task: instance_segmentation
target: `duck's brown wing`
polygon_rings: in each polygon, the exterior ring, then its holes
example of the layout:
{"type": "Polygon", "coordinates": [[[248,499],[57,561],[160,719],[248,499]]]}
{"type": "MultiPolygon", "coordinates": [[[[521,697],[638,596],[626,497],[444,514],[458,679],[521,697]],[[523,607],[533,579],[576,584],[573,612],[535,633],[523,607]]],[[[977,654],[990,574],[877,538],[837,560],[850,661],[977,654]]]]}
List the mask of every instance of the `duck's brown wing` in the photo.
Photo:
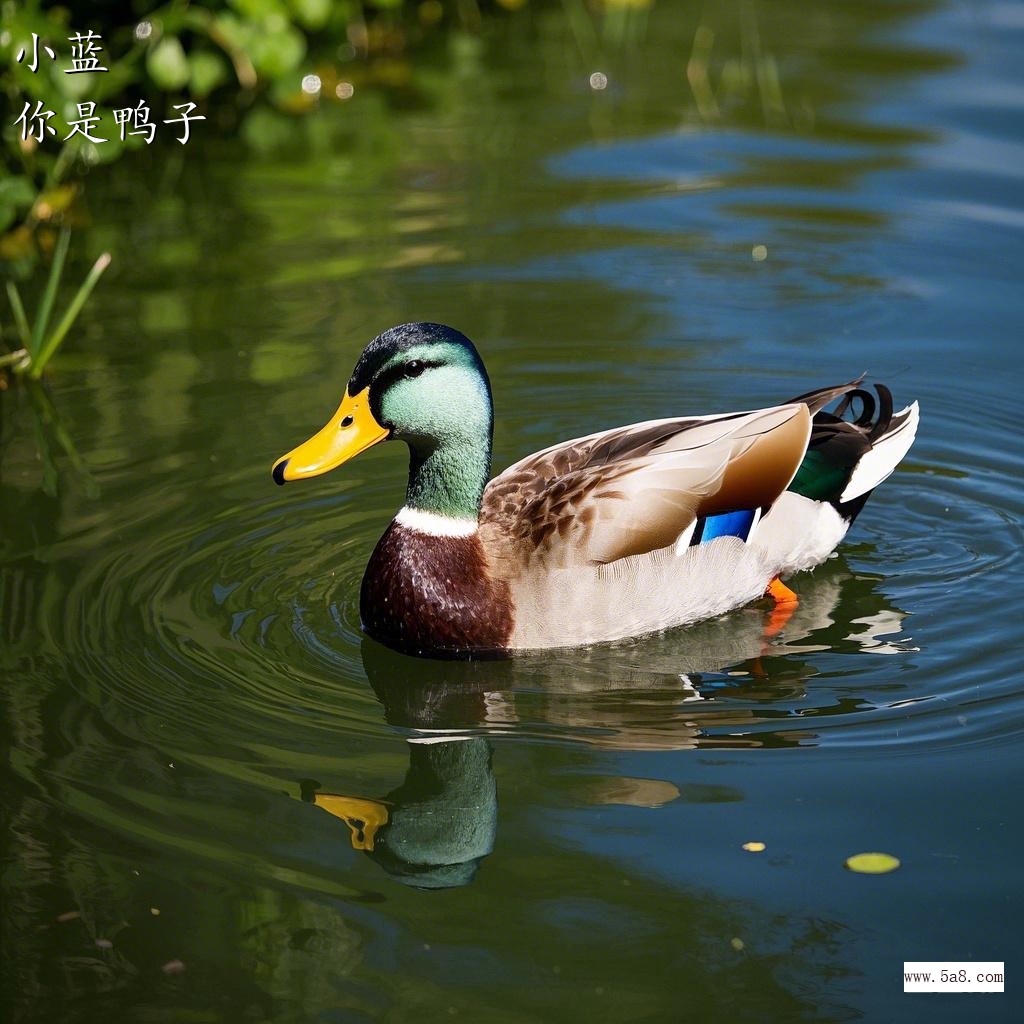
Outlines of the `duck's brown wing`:
{"type": "Polygon", "coordinates": [[[673,545],[698,517],[770,505],[790,483],[806,451],[810,430],[809,407],[801,402],[751,412],[699,418],[658,420],[614,429],[559,444],[523,459],[492,480],[484,492],[481,513],[481,536],[488,550],[511,563],[506,571],[514,571],[541,556],[548,567],[606,563],[673,545]]]}

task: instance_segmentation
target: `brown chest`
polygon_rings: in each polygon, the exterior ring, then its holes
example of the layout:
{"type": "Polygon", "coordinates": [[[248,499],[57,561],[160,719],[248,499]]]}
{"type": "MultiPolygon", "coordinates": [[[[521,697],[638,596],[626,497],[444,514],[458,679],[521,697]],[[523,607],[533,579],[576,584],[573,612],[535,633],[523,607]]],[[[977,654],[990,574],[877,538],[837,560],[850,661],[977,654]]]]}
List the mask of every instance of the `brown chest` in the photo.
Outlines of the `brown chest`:
{"type": "Polygon", "coordinates": [[[486,556],[478,536],[450,537],[432,536],[393,522],[376,546],[363,579],[360,600],[360,614],[367,633],[379,641],[410,653],[456,656],[507,648],[514,618],[507,583],[491,579],[486,556]]]}

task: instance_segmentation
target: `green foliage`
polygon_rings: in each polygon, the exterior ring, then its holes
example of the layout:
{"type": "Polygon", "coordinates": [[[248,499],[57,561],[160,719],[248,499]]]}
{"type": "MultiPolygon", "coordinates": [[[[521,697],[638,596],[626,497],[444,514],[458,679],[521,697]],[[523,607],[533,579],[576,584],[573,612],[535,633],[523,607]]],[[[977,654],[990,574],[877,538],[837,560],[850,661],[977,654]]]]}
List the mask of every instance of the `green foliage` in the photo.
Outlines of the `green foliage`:
{"type": "Polygon", "coordinates": [[[191,73],[189,61],[179,39],[175,36],[164,36],[148,51],[146,59],[146,69],[152,81],[157,87],[166,92],[173,92],[181,89],[189,82],[191,73]]]}
{"type": "Polygon", "coordinates": [[[32,206],[36,197],[36,190],[30,177],[26,175],[17,175],[0,180],[0,231],[4,231],[32,206]]]}
{"type": "Polygon", "coordinates": [[[317,30],[323,28],[329,19],[331,12],[331,0],[289,0],[288,6],[293,13],[297,21],[305,28],[309,30],[317,30]]]}
{"type": "MultiPolygon", "coordinates": [[[[434,32],[480,28],[478,2],[392,0],[202,0],[192,3],[170,0],[141,16],[131,14],[131,7],[97,6],[75,0],[62,5],[26,0],[0,4],[0,88],[9,102],[0,133],[0,261],[7,261],[9,273],[27,276],[39,255],[35,242],[36,229],[49,220],[63,220],[66,209],[44,200],[45,193],[64,181],[79,181],[91,165],[106,163],[147,144],[144,134],[122,133],[114,119],[114,109],[134,108],[142,99],[156,128],[154,146],[167,145],[177,134],[161,122],[177,115],[173,105],[193,101],[219,134],[244,127],[246,119],[276,112],[291,117],[306,113],[320,102],[344,102],[333,88],[381,59],[384,64],[434,32]],[[75,33],[96,32],[97,58],[106,71],[66,74],[72,63],[75,33]],[[70,132],[81,103],[96,103],[98,145],[70,132]],[[36,109],[53,112],[46,120],[42,140],[18,119],[24,114],[30,121],[36,109]],[[322,95],[302,92],[303,77],[316,74],[325,81],[322,95]],[[33,33],[38,37],[38,68],[31,71],[33,33]]],[[[491,0],[496,8],[515,9],[519,1],[491,0]]]]}
{"type": "Polygon", "coordinates": [[[189,61],[189,80],[187,91],[195,99],[204,99],[215,89],[226,82],[230,75],[229,66],[223,57],[211,50],[199,50],[189,61]]]}
{"type": "Polygon", "coordinates": [[[57,325],[52,331],[48,330],[67,255],[71,233],[66,227],[59,235],[53,255],[49,274],[34,321],[30,324],[19,290],[13,280],[6,281],[7,293],[21,347],[0,357],[0,366],[8,366],[16,373],[38,379],[63,342],[96,284],[110,263],[110,255],[106,252],[97,259],[86,278],[76,291],[57,325]]]}
{"type": "MultiPolygon", "coordinates": [[[[0,368],[37,378],[62,343],[109,259],[101,257],[60,317],[54,311],[68,247],[67,229],[87,216],[79,201],[90,169],[134,151],[172,146],[181,129],[162,122],[180,116],[173,106],[192,101],[206,120],[192,132],[239,133],[249,144],[265,150],[289,140],[292,122],[322,104],[346,102],[353,94],[352,82],[401,89],[409,78],[405,52],[434,33],[449,32],[461,38],[481,27],[478,0],[364,0],[169,0],[139,15],[148,5],[97,5],[75,0],[60,5],[39,0],[0,3],[0,88],[8,100],[0,130],[0,263],[4,272],[10,317],[0,319],[0,368]],[[105,70],[68,74],[74,57],[83,58],[80,34],[93,33],[94,56],[105,70]],[[156,126],[151,143],[129,116],[142,104],[143,122],[156,126]],[[71,130],[83,115],[101,118],[87,129],[99,142],[71,130]],[[47,275],[37,268],[52,246],[54,255],[47,275]],[[118,126],[114,111],[121,111],[125,125],[118,126]],[[36,309],[33,319],[26,312],[26,304],[36,309]]],[[[513,10],[526,0],[491,0],[495,7],[513,10]]]]}

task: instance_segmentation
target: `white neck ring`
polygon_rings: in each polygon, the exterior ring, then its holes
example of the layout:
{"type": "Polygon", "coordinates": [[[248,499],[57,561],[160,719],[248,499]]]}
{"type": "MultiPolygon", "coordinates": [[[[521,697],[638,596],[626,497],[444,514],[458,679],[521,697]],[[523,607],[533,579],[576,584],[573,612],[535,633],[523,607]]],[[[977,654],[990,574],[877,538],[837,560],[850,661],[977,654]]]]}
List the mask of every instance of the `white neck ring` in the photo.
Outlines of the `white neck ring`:
{"type": "Polygon", "coordinates": [[[395,522],[404,527],[426,535],[440,537],[467,537],[475,535],[478,529],[477,520],[451,517],[418,509],[403,506],[395,516],[395,522]]]}

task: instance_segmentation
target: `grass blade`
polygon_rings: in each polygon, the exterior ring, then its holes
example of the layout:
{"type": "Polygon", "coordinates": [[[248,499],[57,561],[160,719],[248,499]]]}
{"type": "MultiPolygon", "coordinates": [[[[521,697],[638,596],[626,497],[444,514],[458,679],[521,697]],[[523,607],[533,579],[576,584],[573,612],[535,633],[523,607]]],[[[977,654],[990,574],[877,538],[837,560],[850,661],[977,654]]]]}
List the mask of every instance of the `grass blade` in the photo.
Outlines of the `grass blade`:
{"type": "Polygon", "coordinates": [[[21,348],[14,351],[0,355],[0,369],[8,366],[12,366],[17,370],[22,367],[23,363],[27,364],[30,363],[30,356],[26,348],[21,348]]]}
{"type": "Polygon", "coordinates": [[[99,279],[110,264],[111,258],[110,253],[103,253],[96,261],[86,278],[76,293],[62,319],[52,334],[47,338],[44,346],[33,358],[30,376],[36,379],[40,377],[46,365],[60,346],[99,279]]]}
{"type": "Polygon", "coordinates": [[[24,348],[30,350],[32,342],[32,337],[25,311],[20,295],[14,282],[9,280],[6,284],[7,292],[20,339],[24,348]]]}
{"type": "Polygon", "coordinates": [[[60,232],[54,251],[50,272],[37,314],[32,335],[32,341],[29,347],[34,359],[38,358],[48,324],[67,253],[70,237],[70,230],[65,228],[60,232]]]}

